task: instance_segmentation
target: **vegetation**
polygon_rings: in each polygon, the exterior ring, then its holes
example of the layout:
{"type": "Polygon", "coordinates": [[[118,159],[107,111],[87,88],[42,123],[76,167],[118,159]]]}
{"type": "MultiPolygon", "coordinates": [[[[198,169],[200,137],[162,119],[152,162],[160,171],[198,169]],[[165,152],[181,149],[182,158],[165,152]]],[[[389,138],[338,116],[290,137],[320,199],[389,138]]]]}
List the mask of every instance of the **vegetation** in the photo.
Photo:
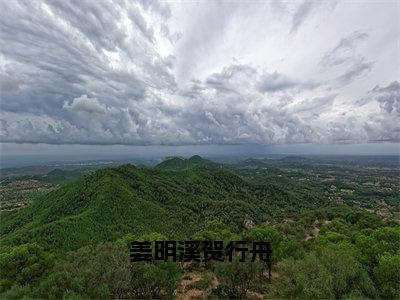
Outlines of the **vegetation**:
{"type": "Polygon", "coordinates": [[[3,248],[0,257],[0,273],[1,277],[0,284],[0,290],[3,291],[9,289],[14,284],[24,285],[34,283],[53,266],[54,256],[44,251],[42,247],[36,243],[32,243],[30,244],[25,244],[14,247],[7,247],[3,248]]]}
{"type": "MultiPolygon", "coordinates": [[[[345,167],[340,163],[325,162],[325,174],[323,164],[297,158],[268,161],[251,160],[223,167],[197,157],[177,162],[178,158],[171,158],[155,168],[140,168],[128,165],[98,170],[69,183],[64,182],[54,190],[41,196],[26,208],[1,212],[0,265],[0,299],[163,299],[176,298],[178,291],[202,290],[202,297],[219,298],[250,298],[257,294],[262,297],[301,299],[356,299],[365,298],[400,299],[400,225],[396,218],[399,197],[392,191],[385,194],[371,194],[355,206],[350,195],[339,201],[331,196],[338,190],[359,189],[367,175],[356,184],[349,173],[341,173],[345,167]],[[240,262],[235,255],[232,261],[188,264],[159,261],[129,263],[129,241],[172,240],[270,241],[272,245],[272,278],[268,277],[267,266],[261,262],[240,262]],[[323,180],[335,173],[335,191],[323,180]],[[383,201],[391,214],[379,213],[383,201]],[[191,282],[183,289],[179,289],[182,278],[191,282]],[[316,174],[322,174],[317,181],[309,179],[316,174]]],[[[363,164],[348,164],[347,169],[357,169],[363,174],[363,164]]],[[[385,164],[389,184],[394,181],[389,167],[385,164]]],[[[60,182],[67,179],[57,171],[60,182]]],[[[379,183],[378,190],[385,184],[379,183]]]]}
{"type": "Polygon", "coordinates": [[[197,166],[203,166],[216,167],[221,166],[221,165],[206,159],[204,159],[197,155],[195,155],[187,159],[180,157],[167,157],[162,163],[158,164],[155,168],[163,170],[174,170],[174,171],[187,169],[190,168],[197,166]]]}
{"type": "Polygon", "coordinates": [[[238,258],[236,258],[231,262],[226,261],[216,265],[215,272],[220,283],[220,284],[213,292],[215,295],[232,299],[242,298],[246,296],[246,293],[252,289],[258,289],[261,284],[261,277],[263,269],[263,265],[258,262],[252,262],[249,260],[240,263],[238,258]]]}
{"type": "Polygon", "coordinates": [[[159,232],[167,236],[172,236],[176,239],[190,238],[193,233],[199,230],[206,220],[219,220],[228,225],[230,229],[238,232],[242,230],[245,217],[248,216],[257,224],[269,218],[276,213],[286,209],[293,209],[293,203],[299,203],[303,207],[315,207],[314,203],[306,203],[273,185],[261,186],[254,185],[246,181],[226,170],[200,166],[177,172],[138,168],[131,165],[125,165],[120,167],[100,170],[91,175],[83,177],[46,195],[25,209],[17,211],[3,212],[1,216],[1,244],[18,244],[36,241],[45,247],[61,254],[67,251],[76,250],[85,245],[93,245],[105,241],[113,241],[128,233],[139,235],[151,232],[159,232]]]}
{"type": "Polygon", "coordinates": [[[33,285],[33,281],[29,282],[31,286],[26,286],[25,282],[14,282],[14,286],[4,294],[4,298],[13,298],[17,295],[45,299],[79,298],[102,299],[140,298],[138,299],[171,298],[180,278],[180,270],[176,264],[162,262],[158,263],[140,263],[129,265],[129,252],[123,247],[110,243],[105,243],[95,247],[84,247],[76,251],[68,253],[66,258],[58,261],[47,277],[42,275],[42,280],[37,284],[33,285]]]}

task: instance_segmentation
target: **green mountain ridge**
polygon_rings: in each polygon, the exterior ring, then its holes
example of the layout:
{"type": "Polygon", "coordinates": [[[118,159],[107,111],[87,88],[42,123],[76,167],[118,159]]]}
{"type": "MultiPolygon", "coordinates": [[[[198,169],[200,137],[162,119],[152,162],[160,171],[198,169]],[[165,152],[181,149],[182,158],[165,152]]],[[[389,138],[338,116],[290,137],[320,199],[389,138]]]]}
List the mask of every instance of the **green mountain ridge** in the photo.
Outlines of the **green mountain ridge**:
{"type": "Polygon", "coordinates": [[[203,166],[218,167],[221,165],[211,161],[203,158],[198,155],[195,155],[187,159],[180,157],[171,157],[166,159],[162,162],[155,166],[155,168],[165,170],[183,170],[189,168],[191,168],[197,166],[203,166]]]}
{"type": "MultiPolygon", "coordinates": [[[[191,289],[199,289],[210,299],[245,298],[248,288],[266,298],[337,299],[398,299],[399,239],[399,223],[393,219],[386,220],[376,215],[339,203],[333,198],[341,188],[348,188],[345,182],[311,181],[322,166],[327,174],[332,175],[332,166],[319,165],[285,161],[249,160],[232,165],[207,164],[202,158],[197,156],[189,159],[171,158],[172,162],[183,161],[182,165],[167,165],[170,169],[138,167],[126,165],[98,170],[69,183],[77,174],[55,170],[43,178],[60,181],[59,188],[42,196],[23,209],[0,212],[0,299],[171,299],[179,295],[189,295],[191,289]],[[129,264],[129,240],[154,240],[166,238],[170,240],[219,240],[270,241],[273,252],[272,260],[275,276],[268,280],[264,264],[248,262],[195,263],[185,266],[179,263],[155,261],[141,264],[129,264]],[[194,271],[200,277],[188,285],[182,285],[183,280],[191,280],[194,271]],[[333,182],[337,188],[331,189],[333,182]]],[[[363,173],[355,170],[355,175],[342,178],[357,180],[363,173]]],[[[337,173],[348,175],[347,168],[337,166],[337,173]]],[[[366,202],[380,197],[360,198],[366,202]]]]}
{"type": "Polygon", "coordinates": [[[318,203],[306,203],[301,199],[273,185],[256,186],[245,181],[238,176],[224,169],[201,165],[194,165],[187,169],[176,171],[168,171],[157,169],[140,168],[130,165],[125,165],[115,168],[101,169],[47,194],[25,209],[1,213],[1,245],[21,244],[35,240],[47,248],[52,248],[61,253],[79,248],[86,245],[115,240],[128,233],[138,236],[150,232],[159,232],[170,238],[177,239],[190,238],[195,231],[199,230],[206,220],[216,219],[224,222],[237,232],[242,231],[245,218],[251,218],[256,224],[263,222],[276,213],[283,211],[290,211],[294,206],[304,202],[304,207],[311,207],[318,203]]]}

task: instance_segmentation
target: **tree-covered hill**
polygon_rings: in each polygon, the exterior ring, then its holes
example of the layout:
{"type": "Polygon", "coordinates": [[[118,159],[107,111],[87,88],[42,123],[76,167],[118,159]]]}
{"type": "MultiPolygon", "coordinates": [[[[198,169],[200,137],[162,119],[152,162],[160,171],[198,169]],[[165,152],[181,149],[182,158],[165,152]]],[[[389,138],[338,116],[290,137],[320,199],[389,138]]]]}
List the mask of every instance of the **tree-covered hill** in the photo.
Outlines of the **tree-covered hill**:
{"type": "MultiPolygon", "coordinates": [[[[319,164],[297,159],[273,161],[248,160],[242,164],[225,166],[207,164],[199,157],[193,157],[181,169],[139,168],[131,165],[102,169],[66,184],[32,202],[30,206],[19,210],[3,212],[0,216],[0,299],[155,299],[181,298],[196,290],[209,299],[254,299],[255,292],[261,297],[303,299],[399,299],[399,223],[391,218],[384,218],[356,208],[347,200],[357,196],[356,188],[365,189],[364,184],[375,178],[383,178],[387,189],[395,178],[388,170],[362,169],[323,162],[319,164]],[[133,240],[151,241],[166,240],[219,240],[270,241],[272,246],[272,278],[268,278],[264,263],[252,262],[191,263],[187,264],[157,261],[129,264],[129,242],[133,240]]],[[[374,192],[370,198],[362,199],[363,203],[382,200],[374,192]]],[[[57,170],[51,176],[65,180],[72,179],[57,170]]],[[[398,197],[393,197],[394,203],[398,203],[398,197]]]]}
{"type": "Polygon", "coordinates": [[[180,157],[171,157],[167,158],[162,162],[156,166],[157,169],[168,170],[182,170],[196,166],[209,166],[216,167],[220,166],[220,165],[212,161],[203,158],[197,155],[195,155],[187,159],[180,157]]]}
{"type": "MultiPolygon", "coordinates": [[[[224,222],[237,232],[242,231],[245,218],[251,218],[256,224],[264,221],[274,214],[287,209],[298,207],[302,200],[272,185],[257,186],[249,183],[230,172],[222,169],[203,166],[197,166],[179,171],[167,171],[156,169],[137,168],[131,165],[124,165],[119,167],[103,169],[64,186],[44,196],[27,208],[16,211],[1,213],[1,245],[20,244],[32,241],[38,242],[48,248],[55,249],[60,253],[77,249],[85,245],[111,240],[115,240],[127,233],[142,234],[155,231],[175,239],[189,237],[204,224],[206,219],[217,219],[224,222]]],[[[315,203],[311,202],[303,207],[312,207],[315,203]]]]}

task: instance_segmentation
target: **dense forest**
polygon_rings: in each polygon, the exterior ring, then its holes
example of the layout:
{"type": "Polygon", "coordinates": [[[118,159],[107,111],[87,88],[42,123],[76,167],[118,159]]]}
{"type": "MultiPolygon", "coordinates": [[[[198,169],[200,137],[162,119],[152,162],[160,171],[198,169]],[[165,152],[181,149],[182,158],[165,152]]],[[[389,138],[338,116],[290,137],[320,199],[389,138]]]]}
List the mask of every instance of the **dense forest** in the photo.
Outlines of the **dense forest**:
{"type": "MultiPolygon", "coordinates": [[[[67,173],[57,170],[46,179],[57,178],[57,183],[65,183],[40,197],[25,208],[1,212],[0,289],[2,299],[38,298],[43,299],[86,299],[201,298],[218,299],[222,298],[359,299],[367,298],[400,299],[400,226],[398,218],[399,193],[386,187],[383,194],[361,180],[369,182],[371,173],[384,172],[379,169],[372,171],[357,164],[305,161],[299,158],[287,158],[279,160],[247,160],[228,165],[217,163],[196,156],[189,159],[171,157],[153,168],[128,165],[103,169],[75,178],[76,171],[67,173]],[[272,245],[272,278],[261,261],[241,263],[235,258],[233,262],[193,263],[179,263],[155,261],[129,264],[129,243],[136,240],[153,242],[157,240],[218,240],[269,241],[272,245]],[[352,173],[346,172],[347,168],[354,168],[352,173]]],[[[390,183],[398,181],[398,173],[383,169],[390,183]]]]}

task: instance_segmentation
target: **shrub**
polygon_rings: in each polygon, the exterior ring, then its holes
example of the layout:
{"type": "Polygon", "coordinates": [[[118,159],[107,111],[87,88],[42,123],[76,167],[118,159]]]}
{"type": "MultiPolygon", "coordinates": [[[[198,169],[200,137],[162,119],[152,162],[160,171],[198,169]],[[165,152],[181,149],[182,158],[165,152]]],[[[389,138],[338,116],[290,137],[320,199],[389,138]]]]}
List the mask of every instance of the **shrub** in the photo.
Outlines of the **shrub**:
{"type": "Polygon", "coordinates": [[[320,263],[315,253],[308,254],[304,260],[296,260],[290,258],[278,263],[278,271],[281,275],[273,283],[271,287],[271,294],[273,297],[286,298],[301,298],[324,299],[330,299],[334,297],[333,290],[333,280],[332,276],[323,264],[320,263]]]}
{"type": "Polygon", "coordinates": [[[43,250],[43,247],[36,243],[30,243],[10,248],[9,248],[7,252],[0,253],[0,290],[5,291],[15,284],[25,285],[27,284],[34,283],[48,271],[53,266],[54,260],[53,255],[43,250]]]}
{"type": "Polygon", "coordinates": [[[29,285],[22,286],[20,285],[13,285],[12,287],[5,292],[0,295],[0,299],[7,300],[22,300],[31,299],[31,289],[29,285]]]}
{"type": "Polygon", "coordinates": [[[249,231],[247,237],[249,241],[254,242],[271,242],[271,248],[272,252],[271,259],[273,263],[280,261],[284,257],[289,254],[285,252],[290,251],[291,245],[289,244],[282,245],[283,240],[283,236],[281,232],[277,229],[271,226],[265,226],[263,227],[255,228],[249,231]]]}
{"type": "Polygon", "coordinates": [[[110,243],[106,243],[95,247],[85,247],[73,252],[69,253],[64,261],[59,261],[56,265],[53,272],[40,284],[35,293],[36,296],[42,298],[52,298],[81,297],[94,299],[127,298],[162,298],[171,297],[180,277],[180,272],[178,266],[173,263],[158,262],[150,263],[141,262],[130,264],[129,257],[129,253],[125,246],[120,246],[110,243]]]}
{"type": "Polygon", "coordinates": [[[174,291],[178,286],[178,282],[181,277],[180,271],[177,265],[171,262],[157,262],[155,263],[134,263],[133,268],[131,282],[131,297],[137,299],[144,299],[173,298],[174,291]]]}
{"type": "Polygon", "coordinates": [[[331,222],[326,224],[321,227],[320,234],[323,234],[330,231],[330,232],[334,232],[339,233],[345,235],[349,235],[350,233],[350,229],[348,225],[341,220],[339,219],[333,219],[331,222]]]}
{"type": "Polygon", "coordinates": [[[73,252],[68,253],[66,259],[58,261],[54,268],[53,272],[44,280],[40,284],[36,291],[37,296],[41,298],[55,298],[60,299],[72,294],[79,295],[86,298],[96,298],[107,299],[112,297],[117,298],[121,298],[129,295],[130,288],[129,285],[130,278],[129,261],[129,253],[126,249],[116,246],[110,242],[93,247],[84,247],[73,252]]]}
{"type": "Polygon", "coordinates": [[[329,249],[324,249],[318,252],[311,252],[302,260],[288,259],[278,264],[278,271],[280,275],[272,285],[271,290],[271,295],[275,297],[292,298],[304,298],[321,299],[342,298],[348,295],[357,295],[371,297],[376,297],[376,292],[373,283],[362,266],[354,257],[343,251],[336,251],[329,249]]]}
{"type": "Polygon", "coordinates": [[[393,255],[389,254],[385,254],[379,257],[379,262],[378,266],[374,268],[373,272],[377,282],[378,286],[381,291],[383,298],[392,299],[400,299],[400,254],[397,253],[393,255]]]}
{"type": "Polygon", "coordinates": [[[205,272],[202,276],[202,278],[201,279],[190,284],[185,288],[190,289],[206,290],[210,288],[214,279],[214,274],[210,272],[205,272]]]}
{"type": "Polygon", "coordinates": [[[219,240],[232,241],[239,240],[240,237],[229,229],[229,227],[222,222],[217,220],[213,220],[207,222],[202,230],[194,234],[193,237],[194,240],[205,241],[212,241],[219,240]]]}
{"type": "Polygon", "coordinates": [[[263,271],[263,267],[262,263],[258,262],[251,262],[248,258],[246,262],[239,262],[239,258],[234,257],[232,262],[224,262],[216,265],[215,272],[220,283],[220,287],[213,292],[222,297],[236,298],[240,298],[244,297],[249,290],[254,289],[260,289],[261,285],[261,276],[263,271]]]}

